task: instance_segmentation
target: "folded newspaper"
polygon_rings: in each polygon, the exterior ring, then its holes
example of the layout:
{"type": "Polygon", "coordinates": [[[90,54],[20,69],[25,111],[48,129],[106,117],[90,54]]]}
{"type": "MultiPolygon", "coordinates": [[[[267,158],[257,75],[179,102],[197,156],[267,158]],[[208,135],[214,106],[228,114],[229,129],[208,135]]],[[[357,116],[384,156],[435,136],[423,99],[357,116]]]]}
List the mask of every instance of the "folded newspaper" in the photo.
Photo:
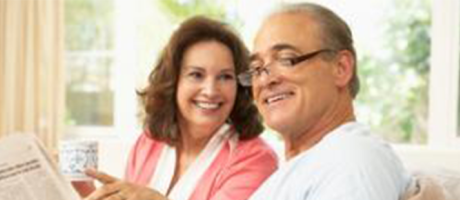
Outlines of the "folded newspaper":
{"type": "Polygon", "coordinates": [[[33,134],[14,134],[2,138],[0,141],[0,200],[79,200],[80,198],[69,182],[59,172],[57,168],[48,155],[38,139],[33,134]]]}

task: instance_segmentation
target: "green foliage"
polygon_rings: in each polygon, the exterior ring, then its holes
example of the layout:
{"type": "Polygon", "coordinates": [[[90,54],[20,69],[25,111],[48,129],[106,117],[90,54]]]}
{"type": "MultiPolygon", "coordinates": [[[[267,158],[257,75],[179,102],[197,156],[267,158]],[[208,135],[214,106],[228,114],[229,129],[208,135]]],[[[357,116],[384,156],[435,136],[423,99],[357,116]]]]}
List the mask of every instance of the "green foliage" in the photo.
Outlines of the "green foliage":
{"type": "Polygon", "coordinates": [[[100,49],[104,50],[113,48],[113,6],[113,0],[65,0],[65,27],[66,35],[65,42],[67,50],[77,50],[100,49]]]}
{"type": "Polygon", "coordinates": [[[427,58],[429,57],[430,41],[429,29],[431,24],[431,15],[429,1],[425,0],[410,1],[406,0],[402,1],[400,0],[395,2],[396,9],[392,19],[389,20],[387,31],[389,37],[388,42],[388,46],[397,53],[394,56],[395,61],[402,65],[411,66],[418,74],[423,75],[428,74],[429,68],[429,61],[427,58]]]}
{"type": "Polygon", "coordinates": [[[370,123],[376,129],[386,138],[394,142],[402,142],[421,143],[426,142],[428,97],[428,88],[430,41],[429,29],[431,22],[431,12],[428,0],[394,0],[394,6],[388,16],[392,16],[387,20],[385,46],[385,50],[381,50],[383,55],[371,55],[364,53],[360,60],[359,71],[362,84],[362,89],[357,100],[358,107],[361,111],[360,120],[370,123]]]}
{"type": "Polygon", "coordinates": [[[224,19],[226,14],[224,6],[219,4],[212,0],[156,0],[159,5],[171,19],[172,23],[179,23],[185,19],[197,15],[205,15],[209,17],[212,17],[216,19],[224,19]]]}

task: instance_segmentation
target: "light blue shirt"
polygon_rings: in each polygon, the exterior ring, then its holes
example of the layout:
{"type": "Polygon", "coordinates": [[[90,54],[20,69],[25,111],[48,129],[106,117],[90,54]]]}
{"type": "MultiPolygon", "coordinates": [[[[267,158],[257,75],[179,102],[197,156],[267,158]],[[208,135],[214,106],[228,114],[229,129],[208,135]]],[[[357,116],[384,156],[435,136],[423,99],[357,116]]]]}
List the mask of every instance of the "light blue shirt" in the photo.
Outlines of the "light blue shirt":
{"type": "Polygon", "coordinates": [[[370,135],[370,130],[365,126],[355,122],[342,125],[330,133],[312,148],[298,155],[282,165],[254,194],[250,199],[255,200],[350,200],[398,200],[411,182],[411,177],[389,145],[370,135]]]}

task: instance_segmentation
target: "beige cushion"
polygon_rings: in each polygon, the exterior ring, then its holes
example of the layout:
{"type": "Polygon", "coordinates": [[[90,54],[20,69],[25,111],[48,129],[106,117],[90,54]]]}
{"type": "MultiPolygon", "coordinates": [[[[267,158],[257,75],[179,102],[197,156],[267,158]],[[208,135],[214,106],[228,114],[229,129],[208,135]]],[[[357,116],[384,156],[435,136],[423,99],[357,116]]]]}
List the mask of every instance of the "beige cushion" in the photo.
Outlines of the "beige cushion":
{"type": "Polygon", "coordinates": [[[405,196],[403,199],[408,200],[460,200],[460,172],[438,168],[431,168],[433,169],[415,170],[413,172],[414,180],[410,187],[409,187],[405,196]]]}
{"type": "Polygon", "coordinates": [[[450,200],[450,199],[455,200],[460,200],[460,172],[449,170],[441,169],[439,169],[434,171],[429,175],[432,175],[435,180],[444,188],[446,194],[446,198],[450,200]]]}

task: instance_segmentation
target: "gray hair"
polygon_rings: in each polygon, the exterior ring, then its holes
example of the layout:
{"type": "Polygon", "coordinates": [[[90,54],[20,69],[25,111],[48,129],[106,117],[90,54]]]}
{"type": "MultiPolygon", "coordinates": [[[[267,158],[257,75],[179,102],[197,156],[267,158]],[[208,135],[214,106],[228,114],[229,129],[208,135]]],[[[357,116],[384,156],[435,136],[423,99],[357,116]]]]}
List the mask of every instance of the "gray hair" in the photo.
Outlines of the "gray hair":
{"type": "Polygon", "coordinates": [[[319,32],[321,44],[335,50],[347,50],[352,53],[354,60],[353,73],[351,81],[349,85],[350,94],[355,98],[359,90],[360,86],[359,79],[357,75],[357,55],[353,43],[352,32],[347,23],[331,10],[323,6],[316,4],[315,3],[303,3],[286,3],[282,4],[270,13],[270,15],[282,14],[287,13],[302,13],[307,15],[313,19],[318,24],[320,28],[319,32]]]}

